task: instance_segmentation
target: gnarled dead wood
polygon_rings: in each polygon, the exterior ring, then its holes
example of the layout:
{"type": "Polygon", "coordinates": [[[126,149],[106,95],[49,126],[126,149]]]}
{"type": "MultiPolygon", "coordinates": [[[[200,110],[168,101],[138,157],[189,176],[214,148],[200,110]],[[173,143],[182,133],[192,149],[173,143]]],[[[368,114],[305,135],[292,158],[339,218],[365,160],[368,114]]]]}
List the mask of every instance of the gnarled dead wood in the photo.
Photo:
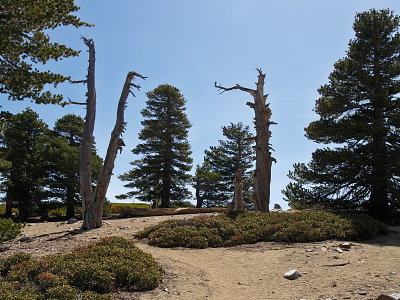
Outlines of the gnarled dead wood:
{"type": "Polygon", "coordinates": [[[224,87],[216,83],[215,81],[214,86],[219,89],[221,94],[227,91],[236,90],[247,92],[253,97],[255,103],[249,102],[245,104],[254,109],[255,115],[254,121],[256,132],[256,144],[255,148],[256,154],[256,168],[254,174],[255,205],[257,210],[266,212],[269,211],[270,192],[271,170],[272,162],[276,160],[271,156],[269,140],[271,136],[269,126],[277,123],[270,121],[270,118],[272,113],[269,106],[266,102],[267,94],[264,94],[264,87],[265,75],[258,67],[258,80],[256,83],[256,89],[245,88],[237,84],[231,87],[224,87]]]}

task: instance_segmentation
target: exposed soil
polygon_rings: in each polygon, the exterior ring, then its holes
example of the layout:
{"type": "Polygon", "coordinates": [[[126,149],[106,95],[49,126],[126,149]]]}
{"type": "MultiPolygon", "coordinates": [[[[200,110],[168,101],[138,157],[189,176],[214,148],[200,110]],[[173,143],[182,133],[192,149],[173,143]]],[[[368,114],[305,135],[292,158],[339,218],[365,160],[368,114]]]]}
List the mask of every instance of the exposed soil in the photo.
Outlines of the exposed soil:
{"type": "MultiPolygon", "coordinates": [[[[136,243],[138,247],[154,256],[162,265],[166,273],[163,283],[154,291],[142,293],[119,293],[115,299],[138,299],[142,300],[177,299],[256,300],[261,299],[306,300],[321,299],[375,299],[382,293],[400,293],[400,227],[391,227],[389,235],[365,242],[351,242],[351,250],[340,253],[336,250],[341,241],[331,241],[303,244],[259,243],[252,245],[245,245],[227,248],[189,249],[178,248],[170,249],[152,247],[140,241],[136,243]],[[295,280],[288,280],[283,277],[285,271],[296,269],[302,273],[301,277],[295,280]]],[[[22,235],[13,242],[9,242],[2,245],[0,256],[5,256],[17,252],[26,252],[36,256],[41,256],[59,253],[67,253],[76,247],[91,243],[105,236],[122,236],[130,239],[139,230],[167,219],[181,219],[193,217],[193,215],[149,217],[105,220],[102,228],[84,232],[74,232],[82,223],[69,224],[62,222],[29,223],[23,230],[22,235]],[[31,237],[27,242],[18,242],[21,237],[31,237]]]]}

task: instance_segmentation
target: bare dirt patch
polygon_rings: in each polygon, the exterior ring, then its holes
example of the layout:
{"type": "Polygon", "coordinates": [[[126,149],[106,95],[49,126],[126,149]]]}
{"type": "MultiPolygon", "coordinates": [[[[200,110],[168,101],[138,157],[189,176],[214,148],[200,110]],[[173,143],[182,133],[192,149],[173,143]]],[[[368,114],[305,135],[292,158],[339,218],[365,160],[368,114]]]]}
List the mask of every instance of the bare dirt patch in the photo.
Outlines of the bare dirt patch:
{"type": "MultiPolygon", "coordinates": [[[[137,246],[143,250],[150,253],[162,264],[166,274],[163,282],[160,287],[153,291],[144,293],[120,293],[115,299],[213,299],[218,300],[231,299],[244,299],[248,300],[269,299],[297,300],[302,299],[375,299],[382,293],[400,293],[400,227],[391,227],[390,234],[367,242],[352,242],[349,251],[338,252],[339,241],[330,241],[303,244],[261,243],[225,248],[191,249],[176,248],[170,249],[152,247],[142,242],[137,242],[137,246]],[[303,275],[296,280],[288,280],[283,277],[284,272],[297,268],[303,275]]],[[[136,232],[146,227],[168,219],[186,219],[194,215],[176,215],[174,216],[163,216],[105,220],[102,228],[79,233],[80,222],[73,224],[62,222],[52,222],[27,224],[22,233],[15,241],[6,243],[1,246],[0,256],[6,256],[16,252],[24,252],[39,256],[70,252],[74,248],[88,244],[106,236],[121,236],[131,239],[136,232]],[[21,237],[31,238],[26,242],[18,242],[21,237]]]]}

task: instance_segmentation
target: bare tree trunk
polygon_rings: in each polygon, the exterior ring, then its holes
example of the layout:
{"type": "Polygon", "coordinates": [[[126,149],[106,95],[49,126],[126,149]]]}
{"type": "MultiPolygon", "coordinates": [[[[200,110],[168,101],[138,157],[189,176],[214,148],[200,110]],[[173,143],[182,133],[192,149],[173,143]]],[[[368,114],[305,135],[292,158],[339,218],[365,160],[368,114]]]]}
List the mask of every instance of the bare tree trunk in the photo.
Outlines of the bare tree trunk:
{"type": "Polygon", "coordinates": [[[271,155],[271,149],[269,142],[271,135],[269,128],[270,124],[277,124],[274,122],[270,121],[271,113],[269,106],[266,102],[267,95],[264,94],[264,88],[265,74],[262,73],[261,69],[257,69],[259,74],[255,90],[243,87],[238,84],[232,87],[227,88],[215,83],[215,87],[219,89],[223,92],[237,89],[243,91],[247,92],[253,96],[254,102],[248,102],[245,104],[254,109],[255,115],[255,121],[256,135],[255,139],[256,143],[255,147],[256,153],[256,169],[254,173],[254,181],[255,203],[256,209],[260,211],[267,212],[269,211],[270,194],[271,170],[272,162],[276,160],[271,155]]]}
{"type": "Polygon", "coordinates": [[[235,174],[234,191],[234,200],[233,198],[234,206],[234,210],[237,211],[244,211],[243,189],[242,169],[243,168],[238,168],[235,174]]]}
{"type": "Polygon", "coordinates": [[[91,149],[92,145],[96,111],[96,101],[95,78],[95,49],[93,40],[89,39],[83,39],[89,50],[89,64],[87,78],[86,82],[87,86],[86,114],[80,153],[80,192],[82,201],[83,215],[83,221],[82,229],[88,229],[101,227],[101,221],[99,225],[96,216],[96,206],[94,202],[94,196],[92,187],[91,168],[91,149]]]}
{"type": "Polygon", "coordinates": [[[83,39],[89,50],[89,64],[87,80],[87,88],[88,86],[87,110],[84,130],[81,149],[80,177],[81,183],[81,192],[83,211],[83,220],[82,229],[87,230],[102,227],[103,206],[106,194],[110,181],[114,164],[118,150],[122,151],[123,141],[120,137],[124,130],[125,123],[124,120],[124,114],[127,99],[130,93],[133,94],[131,90],[132,86],[140,90],[140,86],[132,83],[135,77],[139,77],[145,79],[146,77],[134,72],[129,72],[125,81],[118,105],[116,123],[112,132],[105,160],[97,182],[94,192],[91,185],[91,150],[95,118],[96,102],[94,66],[95,64],[95,53],[94,44],[92,40],[83,39]]]}

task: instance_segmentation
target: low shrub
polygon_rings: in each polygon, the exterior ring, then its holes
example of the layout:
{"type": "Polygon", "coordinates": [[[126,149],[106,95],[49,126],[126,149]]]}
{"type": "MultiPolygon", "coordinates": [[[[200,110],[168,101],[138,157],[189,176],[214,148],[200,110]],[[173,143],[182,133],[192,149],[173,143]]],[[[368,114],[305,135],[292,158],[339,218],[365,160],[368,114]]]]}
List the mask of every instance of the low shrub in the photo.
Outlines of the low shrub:
{"type": "Polygon", "coordinates": [[[144,203],[111,203],[111,207],[110,212],[112,214],[118,214],[120,213],[122,208],[124,207],[137,208],[151,208],[151,205],[144,203]]]}
{"type": "Polygon", "coordinates": [[[66,300],[85,299],[90,300],[95,299],[104,300],[112,298],[112,293],[117,290],[140,291],[155,289],[162,279],[162,269],[150,254],[145,253],[136,247],[133,242],[120,237],[104,238],[94,245],[76,250],[70,254],[50,256],[42,259],[34,259],[25,254],[17,254],[0,260],[0,271],[2,276],[0,280],[0,294],[4,300],[25,299],[59,299],[66,300]]]}
{"type": "Polygon", "coordinates": [[[13,221],[10,219],[6,219],[0,218],[0,243],[3,242],[14,239],[15,238],[20,234],[21,230],[24,226],[24,224],[22,223],[17,223],[13,221]]]}
{"type": "Polygon", "coordinates": [[[255,243],[263,241],[288,242],[306,242],[321,241],[329,239],[350,240],[363,240],[372,238],[378,235],[387,233],[386,225],[366,215],[354,214],[341,215],[323,211],[304,211],[289,213],[269,212],[271,213],[250,212],[204,217],[198,217],[186,220],[173,220],[162,222],[154,226],[148,227],[134,236],[139,239],[148,238],[149,244],[160,247],[179,247],[200,248],[230,246],[255,243]]]}

